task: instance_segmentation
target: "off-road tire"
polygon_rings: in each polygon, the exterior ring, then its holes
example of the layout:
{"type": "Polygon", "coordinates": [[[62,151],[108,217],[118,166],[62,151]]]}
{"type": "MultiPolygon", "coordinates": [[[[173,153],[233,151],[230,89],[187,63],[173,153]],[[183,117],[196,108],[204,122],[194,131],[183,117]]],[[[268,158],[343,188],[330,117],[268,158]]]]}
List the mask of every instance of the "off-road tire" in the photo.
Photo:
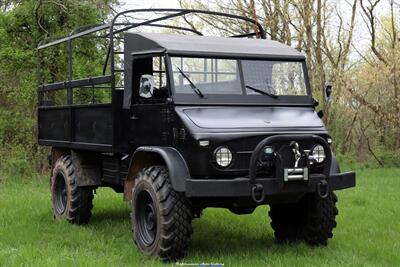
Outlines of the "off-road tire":
{"type": "Polygon", "coordinates": [[[134,188],[132,192],[132,211],[131,215],[133,238],[136,245],[144,255],[159,257],[162,261],[175,261],[185,256],[191,242],[192,232],[192,222],[193,213],[189,202],[182,193],[175,192],[172,187],[167,168],[163,166],[152,166],[143,169],[136,179],[134,188]]]}
{"type": "Polygon", "coordinates": [[[271,226],[274,231],[275,239],[278,243],[285,242],[292,242],[296,241],[297,237],[298,226],[297,217],[298,216],[297,211],[297,203],[290,203],[286,204],[280,204],[270,205],[269,215],[271,219],[271,226]]]}
{"type": "Polygon", "coordinates": [[[58,159],[54,166],[51,179],[52,206],[54,218],[57,219],[64,219],[73,224],[85,224],[89,222],[91,215],[91,211],[93,207],[92,200],[93,202],[93,192],[92,188],[78,187],[75,169],[70,155],[66,155],[58,159]]]}
{"type": "Polygon", "coordinates": [[[306,194],[301,200],[296,203],[270,205],[270,210],[269,215],[271,219],[271,226],[274,231],[275,237],[278,242],[284,242],[303,241],[314,246],[327,245],[328,239],[333,237],[332,229],[336,227],[336,222],[335,218],[338,213],[336,206],[337,198],[333,192],[330,192],[326,198],[320,198],[317,194],[313,193],[306,194]]]}

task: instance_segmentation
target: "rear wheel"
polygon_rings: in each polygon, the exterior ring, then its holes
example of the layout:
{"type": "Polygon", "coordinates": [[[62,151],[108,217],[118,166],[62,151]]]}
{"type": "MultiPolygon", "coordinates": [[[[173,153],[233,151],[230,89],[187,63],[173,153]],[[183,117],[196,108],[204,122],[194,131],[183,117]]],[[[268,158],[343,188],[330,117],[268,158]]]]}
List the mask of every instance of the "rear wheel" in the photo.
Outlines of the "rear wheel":
{"type": "Polygon", "coordinates": [[[163,166],[153,166],[144,169],[140,172],[135,184],[133,191],[132,204],[132,215],[131,213],[133,237],[136,244],[143,254],[151,256],[158,256],[164,261],[175,261],[185,256],[191,241],[192,231],[191,221],[193,216],[190,204],[183,194],[174,191],[171,185],[167,169],[163,166]]]}
{"type": "Polygon", "coordinates": [[[91,188],[78,187],[77,183],[77,179],[70,155],[66,155],[57,160],[54,166],[53,173],[51,180],[52,205],[54,218],[59,219],[67,219],[70,223],[77,224],[85,224],[89,222],[91,215],[93,195],[93,192],[91,188]]]}
{"type": "Polygon", "coordinates": [[[306,194],[301,200],[296,203],[280,204],[271,205],[269,214],[271,218],[271,225],[275,233],[275,237],[278,242],[293,241],[304,241],[311,245],[326,245],[329,238],[333,236],[332,229],[336,227],[336,222],[335,218],[338,213],[336,206],[337,198],[333,192],[330,192],[326,198],[322,198],[314,193],[306,194]]]}

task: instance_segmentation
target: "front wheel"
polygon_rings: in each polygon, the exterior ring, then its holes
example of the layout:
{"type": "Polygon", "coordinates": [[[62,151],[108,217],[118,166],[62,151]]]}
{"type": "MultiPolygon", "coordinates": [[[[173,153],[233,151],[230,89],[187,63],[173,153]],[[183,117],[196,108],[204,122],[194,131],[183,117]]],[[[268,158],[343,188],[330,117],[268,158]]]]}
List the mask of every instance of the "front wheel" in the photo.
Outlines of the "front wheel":
{"type": "Polygon", "coordinates": [[[322,198],[315,193],[310,193],[301,198],[297,203],[279,204],[271,205],[269,214],[271,219],[271,225],[275,233],[275,237],[278,242],[290,241],[304,241],[309,244],[315,246],[322,245],[326,245],[329,238],[333,237],[332,229],[336,227],[336,222],[335,218],[338,213],[336,206],[337,198],[333,192],[330,192],[326,198],[322,198]]]}
{"type": "Polygon", "coordinates": [[[183,194],[174,191],[171,185],[167,168],[163,166],[151,166],[142,170],[137,178],[133,191],[132,202],[132,211],[131,215],[133,236],[135,243],[142,253],[146,255],[159,257],[164,261],[175,261],[185,256],[191,241],[192,231],[191,221],[193,216],[190,204],[183,194]]]}

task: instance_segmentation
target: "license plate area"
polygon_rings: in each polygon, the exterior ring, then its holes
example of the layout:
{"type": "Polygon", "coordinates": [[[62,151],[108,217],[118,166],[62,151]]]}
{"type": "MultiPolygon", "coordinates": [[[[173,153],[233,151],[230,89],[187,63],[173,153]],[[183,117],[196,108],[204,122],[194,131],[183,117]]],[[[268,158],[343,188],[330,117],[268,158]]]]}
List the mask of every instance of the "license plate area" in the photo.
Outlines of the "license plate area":
{"type": "Polygon", "coordinates": [[[299,181],[308,181],[309,179],[309,172],[308,168],[284,168],[284,182],[299,181]]]}

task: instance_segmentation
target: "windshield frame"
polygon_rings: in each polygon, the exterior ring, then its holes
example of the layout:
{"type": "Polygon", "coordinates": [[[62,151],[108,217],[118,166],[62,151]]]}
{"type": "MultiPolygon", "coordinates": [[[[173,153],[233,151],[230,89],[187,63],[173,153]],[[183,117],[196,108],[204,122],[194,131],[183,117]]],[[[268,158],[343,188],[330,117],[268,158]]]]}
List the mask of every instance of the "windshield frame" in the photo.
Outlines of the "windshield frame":
{"type": "MultiPolygon", "coordinates": [[[[166,54],[165,57],[167,64],[168,77],[172,95],[175,104],[179,104],[186,105],[190,104],[199,105],[265,105],[272,106],[270,105],[283,106],[312,106],[313,104],[312,93],[305,59],[301,59],[285,58],[284,54],[281,58],[272,57],[258,58],[240,56],[236,57],[229,56],[201,55],[166,54]],[[201,98],[194,93],[186,94],[180,93],[176,93],[173,72],[172,62],[171,57],[198,58],[223,59],[242,60],[267,61],[296,62],[301,62],[304,75],[304,79],[307,95],[278,95],[278,98],[272,98],[265,95],[257,94],[253,95],[233,94],[205,94],[205,98],[201,98]]],[[[243,72],[241,66],[241,61],[238,61],[239,73],[242,86],[244,86],[243,72]]]]}

